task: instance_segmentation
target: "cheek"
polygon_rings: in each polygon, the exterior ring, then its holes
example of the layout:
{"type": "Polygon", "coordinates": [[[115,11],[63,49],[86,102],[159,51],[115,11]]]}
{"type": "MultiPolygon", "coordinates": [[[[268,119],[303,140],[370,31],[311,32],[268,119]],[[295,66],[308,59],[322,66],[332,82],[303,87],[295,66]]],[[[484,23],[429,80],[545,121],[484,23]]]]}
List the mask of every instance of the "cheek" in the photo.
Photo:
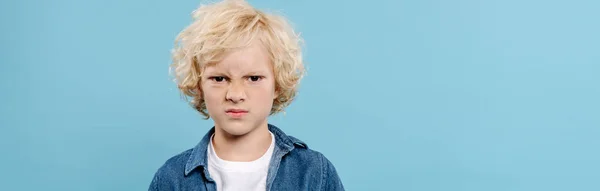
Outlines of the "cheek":
{"type": "Polygon", "coordinates": [[[222,94],[218,88],[210,87],[203,87],[203,97],[208,110],[209,108],[210,110],[211,106],[217,105],[224,99],[223,96],[225,95],[219,95],[222,94]]]}
{"type": "Polygon", "coordinates": [[[256,89],[256,93],[254,93],[258,95],[254,97],[256,97],[260,100],[262,104],[265,104],[265,102],[270,102],[272,105],[273,100],[275,97],[275,90],[273,85],[271,84],[266,84],[266,85],[256,89]]]}

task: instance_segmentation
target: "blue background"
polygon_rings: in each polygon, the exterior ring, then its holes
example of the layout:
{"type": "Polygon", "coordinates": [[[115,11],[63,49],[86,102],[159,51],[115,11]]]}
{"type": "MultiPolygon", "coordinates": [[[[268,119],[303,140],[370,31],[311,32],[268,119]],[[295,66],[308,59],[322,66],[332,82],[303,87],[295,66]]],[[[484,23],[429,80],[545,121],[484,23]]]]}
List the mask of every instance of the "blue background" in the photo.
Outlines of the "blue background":
{"type": "MultiPolygon", "coordinates": [[[[257,0],[249,2],[262,10],[281,11],[291,20],[306,40],[305,56],[308,73],[301,86],[299,97],[288,109],[287,114],[273,117],[270,122],[308,143],[311,148],[322,152],[335,164],[347,190],[366,190],[463,191],[600,190],[600,21],[600,1],[587,0],[556,1],[528,0],[481,1],[471,0],[373,1],[257,0]]],[[[191,12],[202,2],[195,0],[169,1],[145,0],[52,0],[5,0],[0,3],[0,92],[0,190],[146,190],[155,171],[168,158],[194,146],[212,125],[212,121],[206,121],[182,100],[167,71],[174,38],[191,20],[191,12]]]]}

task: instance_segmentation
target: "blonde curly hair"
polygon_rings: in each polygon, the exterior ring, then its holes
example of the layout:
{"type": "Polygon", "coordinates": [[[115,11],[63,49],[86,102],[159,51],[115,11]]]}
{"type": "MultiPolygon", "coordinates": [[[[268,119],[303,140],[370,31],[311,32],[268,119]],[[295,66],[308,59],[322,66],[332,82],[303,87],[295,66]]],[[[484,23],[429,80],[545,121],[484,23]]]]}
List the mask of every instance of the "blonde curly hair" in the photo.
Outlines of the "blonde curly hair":
{"type": "Polygon", "coordinates": [[[202,5],[193,12],[193,22],[188,26],[177,36],[172,54],[172,63],[169,70],[174,76],[179,89],[186,99],[191,98],[190,104],[208,120],[209,116],[200,86],[201,77],[206,66],[218,63],[229,50],[249,46],[252,40],[258,38],[266,48],[273,66],[275,77],[275,89],[279,96],[274,100],[270,115],[283,111],[292,101],[296,96],[298,84],[305,72],[303,64],[301,49],[302,40],[299,35],[295,33],[293,29],[283,16],[261,12],[243,0],[224,0],[224,1],[208,5],[202,5]]]}

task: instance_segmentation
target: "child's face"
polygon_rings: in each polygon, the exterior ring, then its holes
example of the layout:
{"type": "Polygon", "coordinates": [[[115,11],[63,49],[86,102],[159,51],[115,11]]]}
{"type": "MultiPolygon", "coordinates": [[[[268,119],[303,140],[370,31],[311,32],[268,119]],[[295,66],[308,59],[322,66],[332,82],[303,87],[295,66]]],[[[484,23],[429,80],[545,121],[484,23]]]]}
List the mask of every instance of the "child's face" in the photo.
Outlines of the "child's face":
{"type": "Polygon", "coordinates": [[[261,126],[267,126],[267,117],[269,116],[273,102],[276,96],[273,68],[266,50],[259,41],[255,41],[249,47],[230,52],[219,62],[205,68],[201,81],[201,86],[207,109],[210,116],[215,121],[215,126],[232,135],[243,135],[261,126]]]}

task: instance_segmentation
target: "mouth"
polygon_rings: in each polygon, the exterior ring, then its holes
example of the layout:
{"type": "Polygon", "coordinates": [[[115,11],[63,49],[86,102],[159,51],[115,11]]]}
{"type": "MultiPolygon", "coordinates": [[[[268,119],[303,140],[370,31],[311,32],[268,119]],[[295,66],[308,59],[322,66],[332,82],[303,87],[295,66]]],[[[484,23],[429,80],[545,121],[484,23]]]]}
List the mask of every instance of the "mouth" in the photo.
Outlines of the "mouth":
{"type": "Polygon", "coordinates": [[[226,112],[227,115],[233,118],[240,118],[246,115],[248,112],[247,110],[239,109],[227,109],[226,112]]]}

